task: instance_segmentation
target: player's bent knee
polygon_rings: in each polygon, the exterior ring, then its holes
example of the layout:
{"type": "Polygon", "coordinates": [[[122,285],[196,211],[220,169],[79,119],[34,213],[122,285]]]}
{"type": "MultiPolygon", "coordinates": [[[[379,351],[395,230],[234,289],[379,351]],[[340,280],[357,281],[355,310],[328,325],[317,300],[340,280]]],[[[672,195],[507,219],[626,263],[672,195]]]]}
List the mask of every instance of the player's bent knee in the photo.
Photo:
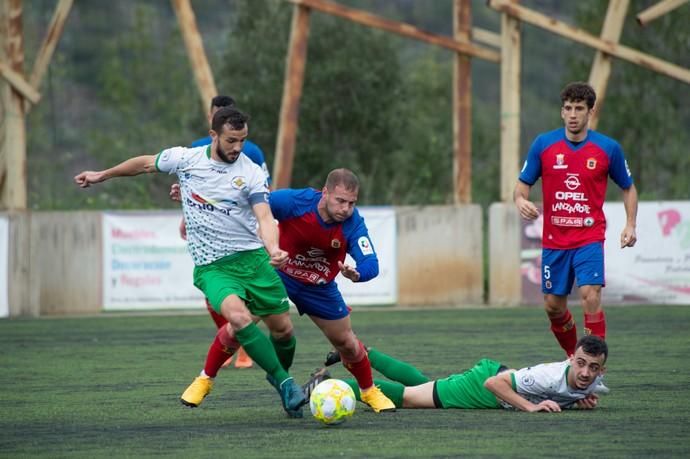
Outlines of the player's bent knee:
{"type": "Polygon", "coordinates": [[[263,317],[263,321],[269,329],[272,337],[278,340],[286,340],[292,337],[294,332],[292,323],[288,313],[283,313],[285,314],[273,315],[263,317]]]}

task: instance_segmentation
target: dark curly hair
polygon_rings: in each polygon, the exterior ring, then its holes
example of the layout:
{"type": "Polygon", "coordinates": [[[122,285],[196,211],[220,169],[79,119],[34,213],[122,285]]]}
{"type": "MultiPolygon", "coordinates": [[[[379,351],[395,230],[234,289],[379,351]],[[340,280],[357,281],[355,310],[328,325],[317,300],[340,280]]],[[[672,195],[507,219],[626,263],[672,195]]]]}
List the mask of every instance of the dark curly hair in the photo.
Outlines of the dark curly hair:
{"type": "Polygon", "coordinates": [[[574,82],[569,84],[560,92],[560,98],[563,105],[566,101],[575,102],[585,101],[590,110],[593,108],[596,100],[596,94],[593,88],[588,84],[584,82],[574,82]]]}
{"type": "Polygon", "coordinates": [[[605,341],[601,338],[597,336],[593,335],[586,335],[579,339],[576,345],[576,350],[582,347],[583,351],[587,354],[596,357],[603,354],[604,356],[604,363],[607,359],[608,355],[608,347],[605,341]]]}

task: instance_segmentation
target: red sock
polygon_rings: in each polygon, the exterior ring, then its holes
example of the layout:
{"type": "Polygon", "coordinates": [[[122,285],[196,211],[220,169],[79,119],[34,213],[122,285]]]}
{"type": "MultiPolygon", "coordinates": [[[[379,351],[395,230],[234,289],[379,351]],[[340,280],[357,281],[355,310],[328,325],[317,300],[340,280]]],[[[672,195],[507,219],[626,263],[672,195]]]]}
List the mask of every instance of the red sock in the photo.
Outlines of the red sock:
{"type": "Polygon", "coordinates": [[[551,324],[551,329],[559,344],[565,351],[568,356],[573,355],[575,351],[575,347],[577,342],[577,331],[575,322],[570,311],[566,308],[565,312],[561,316],[555,317],[549,317],[551,324]]]}
{"type": "Polygon", "coordinates": [[[600,310],[599,312],[591,314],[585,313],[584,316],[584,323],[585,321],[584,330],[585,334],[590,335],[594,335],[600,337],[605,340],[606,336],[606,319],[603,310],[600,310]]]}
{"type": "Polygon", "coordinates": [[[216,325],[218,329],[219,329],[229,322],[221,315],[214,310],[208,300],[209,299],[205,299],[207,309],[210,314],[212,319],[216,325]]]}
{"type": "Polygon", "coordinates": [[[361,389],[367,389],[373,386],[373,378],[371,366],[366,350],[363,344],[359,342],[360,351],[358,353],[360,359],[354,359],[357,361],[347,361],[343,358],[343,364],[348,371],[354,376],[357,381],[358,385],[361,389]]]}
{"type": "Polygon", "coordinates": [[[204,369],[205,374],[212,378],[216,376],[223,363],[241,346],[235,338],[229,334],[227,326],[223,326],[219,330],[213,342],[210,347],[208,352],[204,369]]]}

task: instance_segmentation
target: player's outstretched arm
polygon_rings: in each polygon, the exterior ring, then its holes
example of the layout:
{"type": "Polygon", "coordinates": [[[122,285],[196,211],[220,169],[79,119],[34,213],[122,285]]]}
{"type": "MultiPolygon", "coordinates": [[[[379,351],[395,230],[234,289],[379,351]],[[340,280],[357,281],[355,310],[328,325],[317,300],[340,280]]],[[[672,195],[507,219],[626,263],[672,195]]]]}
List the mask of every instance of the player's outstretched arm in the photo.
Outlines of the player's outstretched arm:
{"type": "Polygon", "coordinates": [[[634,184],[627,189],[623,190],[623,199],[626,216],[626,225],[621,234],[621,248],[634,246],[637,240],[636,235],[636,221],[638,206],[638,195],[634,184]]]}
{"type": "Polygon", "coordinates": [[[84,171],[73,178],[79,187],[86,188],[93,184],[99,183],[107,180],[111,178],[126,176],[133,176],[145,173],[157,172],[155,165],[156,155],[144,155],[131,158],[115,166],[105,170],[99,171],[84,171]]]}
{"type": "Polygon", "coordinates": [[[271,259],[270,264],[275,267],[281,266],[288,260],[288,253],[280,248],[278,244],[278,231],[276,223],[268,203],[261,203],[253,204],[252,208],[259,224],[258,233],[271,259]]]}
{"type": "Polygon", "coordinates": [[[530,186],[518,179],[514,192],[514,202],[522,218],[529,220],[534,220],[539,217],[539,212],[536,206],[529,199],[530,186]]]}
{"type": "Polygon", "coordinates": [[[523,397],[513,390],[511,380],[511,371],[506,371],[489,378],[484,382],[484,387],[490,391],[498,398],[508,403],[517,409],[528,412],[537,412],[541,411],[550,412],[560,412],[561,408],[556,402],[549,400],[542,401],[538,404],[534,404],[523,397]]]}

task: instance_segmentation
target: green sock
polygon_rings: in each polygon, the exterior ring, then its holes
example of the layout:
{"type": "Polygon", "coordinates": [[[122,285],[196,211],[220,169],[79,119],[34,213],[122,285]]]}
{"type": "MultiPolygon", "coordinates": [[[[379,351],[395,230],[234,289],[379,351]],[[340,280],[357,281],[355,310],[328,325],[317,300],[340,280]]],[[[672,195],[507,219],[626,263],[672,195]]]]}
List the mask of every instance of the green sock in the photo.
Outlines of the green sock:
{"type": "Polygon", "coordinates": [[[293,362],[296,346],[296,339],[294,335],[287,340],[281,341],[276,340],[273,336],[269,337],[274,348],[281,366],[287,371],[291,366],[293,362]]]}
{"type": "Polygon", "coordinates": [[[236,338],[243,347],[249,356],[264,370],[274,378],[280,384],[290,376],[287,372],[281,365],[273,346],[268,338],[264,335],[256,324],[252,323],[235,333],[236,338]]]}
{"type": "MultiPolygon", "coordinates": [[[[384,394],[394,403],[397,408],[402,408],[403,404],[403,395],[405,386],[396,382],[375,379],[374,384],[379,387],[384,394]]],[[[346,379],[345,381],[353,390],[357,400],[361,401],[361,393],[357,381],[354,379],[346,379]]]]}
{"type": "Polygon", "coordinates": [[[391,380],[396,381],[405,386],[416,386],[430,381],[430,379],[414,366],[408,363],[396,359],[373,348],[369,348],[368,355],[372,367],[391,380]]]}

